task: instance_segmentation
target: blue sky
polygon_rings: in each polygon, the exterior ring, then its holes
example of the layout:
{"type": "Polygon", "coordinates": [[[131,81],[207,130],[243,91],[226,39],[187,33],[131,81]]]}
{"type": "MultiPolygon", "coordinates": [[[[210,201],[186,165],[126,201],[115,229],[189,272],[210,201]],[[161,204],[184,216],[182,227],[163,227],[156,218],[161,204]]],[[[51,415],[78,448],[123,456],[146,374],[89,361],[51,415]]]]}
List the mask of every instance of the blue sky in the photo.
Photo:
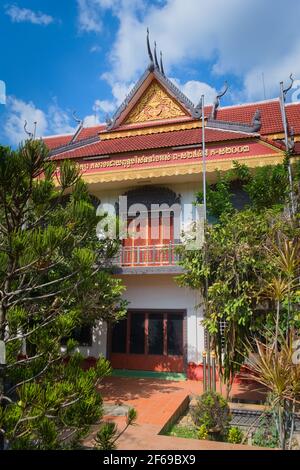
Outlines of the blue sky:
{"type": "Polygon", "coordinates": [[[210,103],[217,91],[227,79],[230,85],[230,91],[223,100],[223,105],[264,99],[262,72],[265,78],[266,98],[278,97],[279,80],[287,79],[292,71],[296,79],[300,79],[300,34],[299,30],[300,2],[296,0],[286,0],[281,5],[279,1],[259,0],[138,0],[0,0],[0,50],[1,54],[0,79],[7,84],[7,103],[0,105],[0,142],[15,145],[24,138],[23,124],[26,118],[30,130],[34,121],[38,122],[37,135],[59,134],[72,131],[76,124],[72,117],[73,111],[89,125],[104,121],[106,114],[114,111],[147,65],[146,39],[146,27],[150,27],[152,41],[156,39],[164,54],[166,72],[195,103],[203,92],[210,103]]]}

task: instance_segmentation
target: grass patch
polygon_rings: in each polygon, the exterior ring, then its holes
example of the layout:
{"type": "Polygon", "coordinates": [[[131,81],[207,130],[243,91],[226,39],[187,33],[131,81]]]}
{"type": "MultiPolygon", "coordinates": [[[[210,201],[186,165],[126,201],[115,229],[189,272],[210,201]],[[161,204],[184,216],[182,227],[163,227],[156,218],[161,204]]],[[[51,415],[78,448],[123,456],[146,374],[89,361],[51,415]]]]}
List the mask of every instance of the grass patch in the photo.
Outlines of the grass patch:
{"type": "Polygon", "coordinates": [[[171,426],[169,430],[165,433],[165,435],[182,438],[193,439],[198,439],[198,432],[196,428],[193,428],[176,424],[172,426],[171,426]]]}
{"type": "Polygon", "coordinates": [[[181,373],[161,372],[147,371],[143,371],[119,369],[114,369],[112,372],[112,376],[117,377],[139,378],[154,379],[173,381],[186,381],[186,374],[181,373]]]}

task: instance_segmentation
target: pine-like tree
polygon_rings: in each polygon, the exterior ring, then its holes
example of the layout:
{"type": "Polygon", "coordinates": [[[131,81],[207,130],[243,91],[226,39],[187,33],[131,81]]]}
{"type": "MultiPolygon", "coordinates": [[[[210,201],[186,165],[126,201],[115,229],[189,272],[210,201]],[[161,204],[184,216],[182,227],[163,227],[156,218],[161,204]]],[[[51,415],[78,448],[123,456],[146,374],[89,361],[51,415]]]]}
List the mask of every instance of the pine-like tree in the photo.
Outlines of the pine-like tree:
{"type": "Polygon", "coordinates": [[[118,248],[118,243],[113,240],[99,240],[96,235],[97,215],[86,185],[81,178],[76,165],[66,161],[62,162],[58,171],[56,166],[49,158],[48,151],[42,142],[30,140],[15,151],[5,147],[0,147],[0,339],[2,352],[7,351],[5,365],[0,366],[0,434],[10,448],[56,449],[76,446],[91,424],[101,419],[102,401],[96,390],[97,383],[110,372],[109,362],[100,358],[95,367],[88,370],[83,369],[83,358],[73,351],[77,343],[71,339],[67,340],[66,349],[61,347],[63,338],[71,338],[75,328],[87,322],[91,325],[98,320],[116,321],[125,314],[125,306],[121,299],[123,288],[120,282],[110,276],[110,263],[118,248]]]}

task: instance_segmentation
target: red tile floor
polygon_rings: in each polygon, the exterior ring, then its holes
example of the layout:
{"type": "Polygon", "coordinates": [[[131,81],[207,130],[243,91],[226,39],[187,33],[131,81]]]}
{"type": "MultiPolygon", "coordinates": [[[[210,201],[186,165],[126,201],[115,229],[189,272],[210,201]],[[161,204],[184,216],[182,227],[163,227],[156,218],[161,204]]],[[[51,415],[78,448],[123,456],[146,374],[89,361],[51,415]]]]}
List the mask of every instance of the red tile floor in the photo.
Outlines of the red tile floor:
{"type": "MultiPolygon", "coordinates": [[[[99,391],[105,403],[118,404],[124,404],[135,408],[137,412],[137,420],[135,425],[130,427],[122,436],[118,442],[118,449],[123,450],[179,450],[224,449],[254,449],[247,446],[237,446],[224,443],[178,438],[159,435],[161,430],[174,415],[178,416],[178,410],[191,395],[198,395],[202,393],[202,382],[188,381],[177,382],[154,379],[148,379],[113,377],[105,378],[99,387],[99,391]]],[[[234,383],[232,397],[242,400],[262,400],[262,395],[255,389],[234,383]]],[[[120,430],[124,427],[125,417],[109,417],[105,420],[111,420],[117,423],[120,430]]],[[[93,437],[97,430],[96,427],[90,437],[84,443],[89,446],[93,446],[93,437]]]]}

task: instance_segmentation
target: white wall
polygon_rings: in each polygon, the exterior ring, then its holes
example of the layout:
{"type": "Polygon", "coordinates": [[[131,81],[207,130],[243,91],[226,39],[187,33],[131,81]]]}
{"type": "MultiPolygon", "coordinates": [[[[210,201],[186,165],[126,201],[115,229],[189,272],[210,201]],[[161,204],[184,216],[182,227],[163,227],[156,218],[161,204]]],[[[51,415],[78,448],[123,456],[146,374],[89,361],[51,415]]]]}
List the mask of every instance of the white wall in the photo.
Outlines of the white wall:
{"type": "MultiPolygon", "coordinates": [[[[201,358],[201,353],[204,349],[204,330],[200,323],[203,318],[202,313],[202,308],[196,308],[200,303],[200,298],[195,291],[179,287],[171,275],[145,275],[139,276],[129,275],[123,277],[123,281],[127,288],[126,292],[124,296],[130,303],[129,308],[136,309],[183,309],[187,311],[188,353],[188,362],[200,362],[201,358]]],[[[181,201],[182,205],[189,204],[192,212],[184,214],[183,226],[195,218],[195,209],[192,205],[195,200],[195,193],[201,189],[196,183],[176,183],[172,184],[158,185],[168,187],[176,193],[181,195],[181,201]]],[[[100,327],[94,331],[95,342],[92,348],[81,348],[81,351],[85,354],[97,357],[101,354],[106,354],[106,341],[107,333],[105,324],[104,328],[100,327]]],[[[120,190],[107,190],[95,195],[100,199],[102,204],[109,204],[113,205],[118,201],[118,197],[131,188],[127,188],[120,190]]]]}
{"type": "Polygon", "coordinates": [[[81,347],[76,350],[80,351],[85,357],[92,357],[99,358],[102,354],[102,356],[106,357],[107,349],[107,326],[106,322],[99,322],[97,326],[93,330],[93,343],[91,347],[81,347]]]}
{"type": "Polygon", "coordinates": [[[188,354],[188,362],[195,362],[197,363],[201,361],[201,353],[204,349],[204,330],[201,321],[203,318],[203,311],[201,307],[196,308],[200,303],[200,296],[197,292],[187,288],[179,287],[172,276],[168,275],[145,275],[141,276],[129,275],[122,278],[126,288],[124,296],[130,303],[128,309],[171,309],[178,310],[182,309],[187,311],[187,332],[188,354]]]}

